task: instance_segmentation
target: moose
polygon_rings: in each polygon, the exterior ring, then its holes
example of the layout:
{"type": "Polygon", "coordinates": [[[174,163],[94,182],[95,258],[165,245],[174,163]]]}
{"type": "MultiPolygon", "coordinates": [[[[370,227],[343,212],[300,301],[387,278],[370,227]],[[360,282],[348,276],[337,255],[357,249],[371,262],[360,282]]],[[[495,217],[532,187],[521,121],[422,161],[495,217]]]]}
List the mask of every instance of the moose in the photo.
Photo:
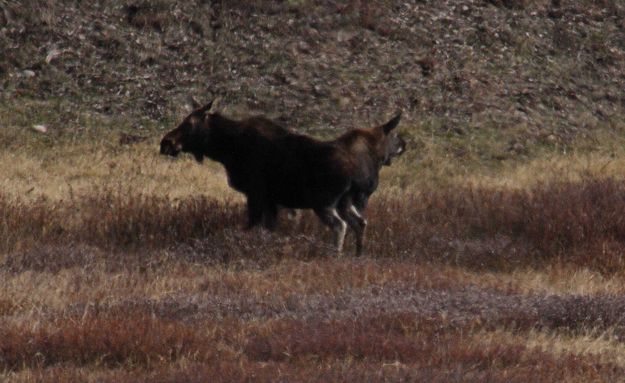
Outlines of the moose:
{"type": "Polygon", "coordinates": [[[334,232],[336,249],[341,253],[348,225],[354,232],[356,237],[356,255],[362,255],[364,235],[367,224],[364,213],[369,198],[378,186],[379,172],[382,166],[391,164],[392,159],[405,151],[406,143],[395,131],[401,117],[401,112],[385,124],[367,129],[352,129],[332,141],[324,141],[293,132],[264,117],[253,117],[237,121],[209,111],[212,105],[212,101],[202,106],[193,101],[193,110],[178,126],[163,137],[160,143],[160,154],[176,157],[181,152],[191,153],[199,163],[206,157],[220,163],[225,167],[229,186],[247,196],[247,227],[252,228],[260,224],[272,231],[276,226],[279,207],[295,209],[312,209],[324,224],[334,232]]]}

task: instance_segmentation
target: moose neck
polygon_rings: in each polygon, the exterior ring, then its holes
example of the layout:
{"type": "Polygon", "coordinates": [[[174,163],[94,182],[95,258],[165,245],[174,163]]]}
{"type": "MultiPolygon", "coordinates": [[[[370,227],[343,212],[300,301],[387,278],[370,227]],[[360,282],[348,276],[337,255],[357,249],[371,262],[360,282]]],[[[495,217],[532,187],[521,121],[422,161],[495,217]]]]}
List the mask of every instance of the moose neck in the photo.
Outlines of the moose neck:
{"type": "Polygon", "coordinates": [[[241,128],[237,121],[232,120],[217,114],[210,115],[211,132],[205,143],[205,155],[210,158],[227,166],[233,159],[241,149],[241,142],[239,141],[241,128]]]}

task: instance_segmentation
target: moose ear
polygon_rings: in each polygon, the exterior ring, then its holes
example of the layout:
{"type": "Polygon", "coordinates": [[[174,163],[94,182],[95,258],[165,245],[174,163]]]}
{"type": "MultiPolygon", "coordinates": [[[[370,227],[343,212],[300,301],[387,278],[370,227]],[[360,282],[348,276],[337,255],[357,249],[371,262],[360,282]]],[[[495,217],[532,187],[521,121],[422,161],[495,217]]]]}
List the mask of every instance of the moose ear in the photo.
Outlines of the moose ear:
{"type": "Polygon", "coordinates": [[[185,109],[190,113],[201,107],[201,105],[192,97],[194,96],[189,95],[185,103],[185,109]]]}
{"type": "Polygon", "coordinates": [[[388,122],[382,126],[382,128],[385,134],[389,134],[398,124],[401,117],[402,113],[400,110],[397,115],[392,119],[388,122]]]}
{"type": "Polygon", "coordinates": [[[205,113],[210,110],[211,107],[213,103],[213,100],[211,100],[211,101],[202,107],[198,109],[197,110],[198,113],[205,113]]]}

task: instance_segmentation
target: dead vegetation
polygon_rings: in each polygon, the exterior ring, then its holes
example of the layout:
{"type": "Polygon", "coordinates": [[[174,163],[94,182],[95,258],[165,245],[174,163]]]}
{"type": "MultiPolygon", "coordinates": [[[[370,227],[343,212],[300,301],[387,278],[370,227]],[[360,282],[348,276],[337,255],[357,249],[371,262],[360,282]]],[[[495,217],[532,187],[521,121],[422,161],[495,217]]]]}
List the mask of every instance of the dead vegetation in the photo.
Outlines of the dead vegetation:
{"type": "MultiPolygon", "coordinates": [[[[522,381],[530,376],[543,381],[611,380],[623,373],[620,359],[578,349],[609,332],[614,342],[622,342],[625,331],[621,282],[610,288],[607,280],[622,281],[623,230],[620,217],[625,209],[625,183],[611,178],[542,184],[523,190],[472,187],[426,190],[412,196],[376,198],[370,207],[370,244],[365,258],[337,259],[316,221],[305,215],[293,221],[284,217],[277,233],[240,231],[244,216],[241,205],[200,197],[173,202],[166,198],[111,190],[66,201],[40,200],[26,203],[3,197],[0,212],[4,255],[0,263],[0,277],[4,280],[0,310],[0,367],[11,381],[37,381],[98,379],[106,381],[167,381],[248,379],[270,380],[278,374],[289,379],[375,380],[403,379],[522,381]],[[606,280],[603,290],[584,282],[599,294],[547,294],[555,282],[529,282],[517,273],[539,276],[542,269],[563,269],[592,270],[606,280]],[[546,350],[549,343],[577,337],[583,339],[553,354],[546,350]],[[545,334],[543,344],[511,342],[524,334],[545,334]]],[[[573,277],[558,273],[557,282],[573,277]]]]}
{"type": "MultiPolygon", "coordinates": [[[[625,266],[620,255],[625,247],[625,182],[611,178],[597,179],[590,178],[575,182],[555,182],[537,185],[527,190],[516,190],[466,186],[453,189],[426,189],[417,194],[405,194],[398,198],[390,197],[372,202],[369,213],[371,243],[367,251],[371,256],[418,259],[424,261],[449,262],[466,267],[488,270],[508,269],[524,266],[537,266],[557,260],[597,270],[603,273],[619,272],[625,266]]],[[[294,220],[283,217],[277,234],[240,231],[243,220],[243,204],[202,197],[189,198],[174,202],[166,197],[136,194],[122,188],[61,201],[21,201],[0,195],[0,228],[3,240],[2,250],[12,254],[8,266],[16,269],[45,267],[54,268],[56,257],[61,263],[72,261],[49,245],[75,243],[115,251],[159,249],[185,245],[216,261],[228,261],[238,258],[262,258],[260,248],[277,257],[292,253],[305,258],[322,256],[329,251],[322,242],[313,240],[322,229],[306,214],[294,220]]]]}
{"type": "Polygon", "coordinates": [[[0,380],[14,382],[394,381],[555,382],[617,381],[624,375],[625,297],[625,183],[623,142],[624,6],[618,1],[527,0],[393,1],[195,1],[191,2],[155,1],[93,2],[0,0],[0,261],[0,380]],[[203,100],[217,95],[227,115],[265,114],[297,130],[330,137],[349,127],[378,123],[399,107],[407,117],[400,128],[410,141],[407,155],[382,173],[382,186],[369,206],[368,244],[364,258],[335,256],[329,234],[308,212],[293,218],[282,215],[277,233],[243,230],[244,208],[217,165],[160,159],[155,145],[159,136],[181,119],[181,103],[190,93],[203,100]]]}

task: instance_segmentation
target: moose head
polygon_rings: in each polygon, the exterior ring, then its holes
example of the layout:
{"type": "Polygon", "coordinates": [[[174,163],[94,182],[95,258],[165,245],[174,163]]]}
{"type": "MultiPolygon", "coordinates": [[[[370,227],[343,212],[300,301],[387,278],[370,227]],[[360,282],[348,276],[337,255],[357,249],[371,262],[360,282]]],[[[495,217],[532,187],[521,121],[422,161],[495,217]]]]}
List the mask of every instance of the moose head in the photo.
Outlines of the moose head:
{"type": "Polygon", "coordinates": [[[386,123],[375,128],[377,135],[382,138],[378,142],[378,150],[382,160],[382,165],[386,166],[390,166],[394,157],[398,157],[405,151],[406,145],[405,141],[395,130],[401,118],[401,111],[396,116],[386,123]]]}
{"type": "Polygon", "coordinates": [[[212,105],[212,101],[201,107],[195,100],[191,99],[190,108],[192,111],[176,128],[166,134],[162,139],[160,143],[160,154],[176,157],[181,152],[192,153],[197,161],[201,162],[204,156],[202,144],[210,128],[210,115],[208,112],[212,105]]]}

